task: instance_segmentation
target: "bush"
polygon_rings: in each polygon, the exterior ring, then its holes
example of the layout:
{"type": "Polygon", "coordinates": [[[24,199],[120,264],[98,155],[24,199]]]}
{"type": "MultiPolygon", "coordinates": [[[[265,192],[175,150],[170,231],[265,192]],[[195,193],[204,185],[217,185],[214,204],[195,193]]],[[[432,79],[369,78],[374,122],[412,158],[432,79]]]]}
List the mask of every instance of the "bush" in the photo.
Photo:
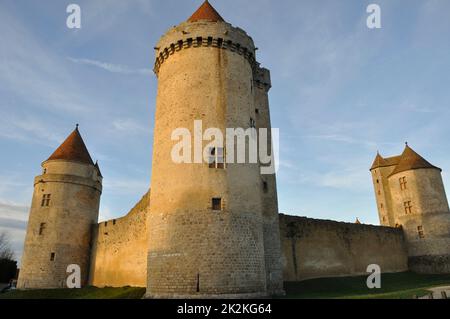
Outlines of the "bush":
{"type": "Polygon", "coordinates": [[[15,278],[17,271],[17,262],[9,259],[0,259],[0,283],[9,283],[11,279],[15,279],[15,278]]]}

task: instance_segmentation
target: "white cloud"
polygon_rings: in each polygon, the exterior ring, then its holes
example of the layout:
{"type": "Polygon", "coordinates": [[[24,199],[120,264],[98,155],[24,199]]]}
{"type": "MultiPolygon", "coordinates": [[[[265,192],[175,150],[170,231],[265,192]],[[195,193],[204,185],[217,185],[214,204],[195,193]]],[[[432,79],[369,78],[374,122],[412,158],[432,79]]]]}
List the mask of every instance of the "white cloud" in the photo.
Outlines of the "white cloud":
{"type": "Polygon", "coordinates": [[[0,201],[0,232],[6,232],[10,238],[13,251],[14,251],[15,257],[20,263],[26,231],[27,222],[28,222],[29,207],[20,204],[8,202],[0,201]]]}
{"type": "Polygon", "coordinates": [[[115,179],[110,177],[104,181],[103,186],[107,191],[112,192],[119,192],[122,194],[126,193],[133,194],[138,194],[145,193],[148,189],[150,185],[148,182],[138,179],[117,178],[115,179]]]}
{"type": "Polygon", "coordinates": [[[93,66],[104,70],[113,73],[129,75],[135,74],[140,75],[149,75],[153,74],[153,70],[144,68],[138,69],[133,69],[125,65],[115,64],[87,59],[80,59],[69,57],[67,59],[74,63],[84,65],[93,66]]]}
{"type": "Polygon", "coordinates": [[[30,141],[34,143],[54,147],[63,140],[63,136],[53,130],[49,130],[48,123],[45,123],[40,119],[29,114],[16,115],[5,112],[5,115],[0,109],[0,137],[22,141],[30,141]]]}
{"type": "Polygon", "coordinates": [[[112,126],[114,129],[120,132],[125,132],[131,134],[150,133],[151,130],[150,127],[145,126],[138,123],[135,120],[131,119],[117,119],[113,121],[112,126]]]}

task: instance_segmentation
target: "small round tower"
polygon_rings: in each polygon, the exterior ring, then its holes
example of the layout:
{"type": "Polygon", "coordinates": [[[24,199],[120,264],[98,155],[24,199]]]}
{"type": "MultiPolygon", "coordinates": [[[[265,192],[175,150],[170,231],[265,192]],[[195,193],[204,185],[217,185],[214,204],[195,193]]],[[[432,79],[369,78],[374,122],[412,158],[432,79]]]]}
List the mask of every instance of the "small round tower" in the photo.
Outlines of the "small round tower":
{"type": "Polygon", "coordinates": [[[409,260],[409,266],[411,270],[423,273],[450,273],[450,211],[441,174],[441,169],[432,165],[413,150],[407,145],[395,168],[389,176],[389,185],[391,193],[393,215],[395,224],[403,228],[408,248],[409,260]]]}
{"type": "Polygon", "coordinates": [[[102,178],[98,165],[94,164],[80,134],[77,127],[57,150],[42,165],[42,175],[36,177],[34,183],[34,190],[26,236],[24,250],[17,288],[26,289],[61,288],[66,287],[67,266],[73,264],[79,265],[81,269],[81,284],[86,286],[88,278],[92,225],[97,223],[100,197],[102,190],[102,178]]]}
{"type": "MultiPolygon", "coordinates": [[[[171,140],[172,133],[179,128],[187,128],[194,137],[194,121],[202,121],[203,131],[213,127],[225,132],[227,128],[256,128],[257,110],[255,103],[255,72],[258,66],[255,60],[255,47],[253,41],[244,31],[225,22],[218,12],[206,1],[187,21],[169,30],[156,45],[156,61],[154,70],[158,78],[149,222],[148,275],[147,298],[185,297],[253,297],[267,295],[266,268],[264,238],[264,202],[263,189],[269,184],[262,181],[259,164],[240,164],[224,163],[225,154],[230,151],[219,145],[210,149],[212,163],[198,162],[192,154],[193,163],[176,164],[171,157],[175,142],[171,140]]],[[[274,279],[280,279],[280,267],[273,265],[274,279]]],[[[273,217],[274,211],[267,223],[278,224],[278,220],[273,217]]],[[[271,256],[279,256],[279,251],[273,246],[271,256]]],[[[270,289],[278,289],[281,284],[272,284],[270,289]]],[[[200,142],[200,148],[206,147],[206,142],[200,142]]],[[[270,187],[275,188],[274,181],[270,180],[270,187]]]]}

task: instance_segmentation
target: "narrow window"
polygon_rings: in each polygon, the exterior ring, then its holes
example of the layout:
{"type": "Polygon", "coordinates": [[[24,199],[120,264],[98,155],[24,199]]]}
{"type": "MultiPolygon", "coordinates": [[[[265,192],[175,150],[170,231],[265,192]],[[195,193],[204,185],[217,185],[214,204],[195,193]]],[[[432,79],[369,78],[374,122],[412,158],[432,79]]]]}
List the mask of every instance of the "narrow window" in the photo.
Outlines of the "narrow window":
{"type": "Polygon", "coordinates": [[[209,151],[209,158],[208,160],[209,168],[221,169],[225,169],[225,152],[224,148],[210,148],[209,151]]]}
{"type": "Polygon", "coordinates": [[[256,121],[252,118],[250,118],[250,127],[252,128],[256,128],[256,121]]]}
{"type": "Polygon", "coordinates": [[[267,193],[269,189],[268,186],[268,184],[265,180],[263,183],[263,189],[264,193],[267,193]]]}
{"type": "Polygon", "coordinates": [[[222,38],[218,38],[217,43],[217,44],[220,49],[223,45],[223,39],[222,38]]]}
{"type": "Polygon", "coordinates": [[[412,206],[411,201],[406,201],[408,202],[404,202],[404,207],[406,215],[407,214],[412,214],[412,206]]]}
{"type": "Polygon", "coordinates": [[[212,209],[215,211],[221,211],[222,209],[222,199],[220,198],[213,198],[212,201],[212,209]]]}
{"type": "Polygon", "coordinates": [[[114,218],[113,223],[113,225],[116,225],[116,220],[114,218]]]}
{"type": "Polygon", "coordinates": [[[425,237],[423,229],[423,226],[418,226],[418,235],[420,239],[426,238],[425,237]]]}
{"type": "Polygon", "coordinates": [[[197,46],[201,46],[203,41],[203,38],[201,37],[197,37],[197,46]]]}
{"type": "Polygon", "coordinates": [[[48,207],[50,204],[51,194],[44,194],[42,198],[41,205],[41,207],[48,207]]]}
{"type": "Polygon", "coordinates": [[[212,37],[208,37],[208,38],[207,42],[208,46],[212,46],[213,40],[213,38],[212,37]]]}
{"type": "Polygon", "coordinates": [[[384,204],[382,202],[380,205],[381,209],[383,209],[384,208],[384,204]]]}
{"type": "Polygon", "coordinates": [[[106,228],[108,226],[108,222],[105,222],[104,225],[106,228]]]}
{"type": "Polygon", "coordinates": [[[200,291],[200,274],[197,274],[197,286],[196,290],[198,294],[200,291]]]}
{"type": "Polygon", "coordinates": [[[209,159],[208,164],[209,162],[209,168],[216,168],[216,148],[210,148],[209,153],[209,159]]]}
{"type": "Polygon", "coordinates": [[[224,148],[217,148],[217,155],[216,159],[217,163],[217,168],[220,169],[224,169],[225,167],[225,155],[224,148]]]}
{"type": "Polygon", "coordinates": [[[43,233],[46,227],[46,223],[41,223],[40,226],[39,231],[39,235],[43,235],[43,233]]]}
{"type": "Polygon", "coordinates": [[[259,109],[257,107],[255,110],[256,115],[257,114],[259,114],[259,109]]]}
{"type": "Polygon", "coordinates": [[[401,190],[406,190],[407,188],[407,184],[406,177],[403,177],[399,179],[400,186],[401,190]]]}
{"type": "Polygon", "coordinates": [[[50,261],[54,261],[55,259],[55,254],[56,253],[52,252],[50,257],[50,261]]]}
{"type": "Polygon", "coordinates": [[[377,178],[376,183],[379,184],[379,179],[378,180],[377,178]]]}
{"type": "Polygon", "coordinates": [[[386,222],[386,217],[384,215],[382,218],[383,222],[386,222]]]}

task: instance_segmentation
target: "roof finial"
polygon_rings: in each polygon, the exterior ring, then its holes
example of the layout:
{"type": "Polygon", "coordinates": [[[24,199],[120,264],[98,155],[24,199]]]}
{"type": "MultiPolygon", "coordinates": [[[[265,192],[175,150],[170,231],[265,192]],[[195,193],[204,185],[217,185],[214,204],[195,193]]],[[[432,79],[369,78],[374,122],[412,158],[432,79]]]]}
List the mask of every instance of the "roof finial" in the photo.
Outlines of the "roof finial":
{"type": "Polygon", "coordinates": [[[405,143],[406,146],[409,146],[407,140],[405,143]]]}
{"type": "Polygon", "coordinates": [[[76,129],[78,130],[79,126],[78,122],[76,125],[76,129]]]}

